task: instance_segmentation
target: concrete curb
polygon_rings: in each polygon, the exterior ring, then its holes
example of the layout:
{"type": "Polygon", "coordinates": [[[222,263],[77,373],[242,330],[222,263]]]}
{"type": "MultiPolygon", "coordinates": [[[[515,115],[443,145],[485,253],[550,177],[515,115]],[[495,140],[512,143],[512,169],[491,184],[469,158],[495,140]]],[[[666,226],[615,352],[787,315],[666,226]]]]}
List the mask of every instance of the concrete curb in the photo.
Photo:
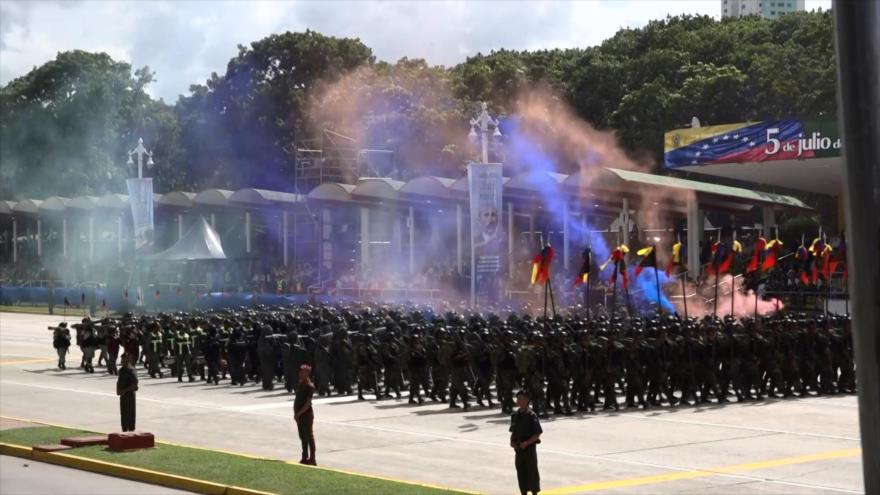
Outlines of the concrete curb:
{"type": "Polygon", "coordinates": [[[69,454],[43,452],[35,451],[28,447],[0,442],[0,454],[28,459],[96,473],[148,483],[166,487],[209,495],[274,495],[267,492],[220,484],[202,480],[97,460],[77,456],[69,454]]]}

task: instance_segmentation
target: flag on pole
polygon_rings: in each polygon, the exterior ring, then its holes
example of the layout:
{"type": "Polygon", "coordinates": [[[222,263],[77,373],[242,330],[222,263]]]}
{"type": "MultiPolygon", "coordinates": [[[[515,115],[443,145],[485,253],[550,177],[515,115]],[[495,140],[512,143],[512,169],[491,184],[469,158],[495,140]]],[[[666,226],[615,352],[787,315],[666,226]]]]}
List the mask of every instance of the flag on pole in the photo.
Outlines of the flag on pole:
{"type": "Polygon", "coordinates": [[[603,271],[608,264],[613,262],[614,266],[614,271],[611,277],[611,281],[616,284],[617,276],[619,272],[622,277],[624,289],[628,287],[628,278],[625,257],[629,250],[628,246],[624,244],[619,244],[612,252],[608,260],[600,266],[600,272],[603,271]]]}
{"type": "Polygon", "coordinates": [[[808,248],[804,244],[802,238],[802,243],[798,248],[795,255],[795,259],[799,264],[798,278],[804,286],[810,285],[810,279],[808,273],[812,270],[810,270],[812,263],[812,257],[808,248]]]}
{"type": "Polygon", "coordinates": [[[69,301],[68,297],[65,296],[64,299],[64,304],[66,307],[70,307],[72,306],[70,301],[69,301]]]}
{"type": "Polygon", "coordinates": [[[644,268],[651,267],[656,269],[657,265],[656,260],[656,253],[655,246],[652,245],[641,249],[637,251],[637,255],[642,257],[635,269],[635,275],[638,277],[641,272],[644,268]]]}
{"type": "Polygon", "coordinates": [[[123,297],[125,301],[126,299],[126,302],[129,298],[129,293],[127,287],[125,290],[124,288],[123,297]]]}
{"type": "Polygon", "coordinates": [[[765,250],[766,252],[763,263],[761,265],[761,271],[766,272],[773,268],[776,264],[779,256],[779,251],[784,245],[782,241],[777,237],[766,243],[765,250]]]}
{"type": "Polygon", "coordinates": [[[81,305],[85,305],[85,292],[81,293],[81,305]]]}
{"type": "Polygon", "coordinates": [[[751,259],[746,268],[746,273],[751,273],[758,270],[763,267],[761,261],[761,257],[767,248],[767,240],[763,237],[758,237],[753,248],[753,251],[751,259]]]}
{"type": "Polygon", "coordinates": [[[667,276],[671,276],[673,271],[676,266],[682,266],[683,250],[684,248],[680,240],[676,240],[678,241],[672,245],[670,261],[666,268],[665,272],[667,276]]]}
{"type": "Polygon", "coordinates": [[[546,284],[550,276],[550,267],[553,257],[553,249],[548,243],[534,258],[532,264],[531,284],[546,284]]]}
{"type": "Polygon", "coordinates": [[[106,309],[106,299],[104,298],[102,298],[101,304],[101,308],[104,309],[106,309]]]}
{"type": "Polygon", "coordinates": [[[574,285],[577,286],[581,284],[585,284],[588,282],[591,269],[592,259],[592,255],[591,248],[587,246],[584,250],[582,255],[583,261],[577,277],[575,281],[574,285]]]}
{"type": "Polygon", "coordinates": [[[155,292],[155,299],[158,301],[160,298],[160,291],[157,289],[155,292]]]}
{"type": "Polygon", "coordinates": [[[828,276],[830,269],[830,264],[831,254],[833,250],[830,245],[828,245],[822,237],[816,237],[813,241],[810,247],[810,252],[813,258],[812,269],[812,283],[815,284],[818,282],[820,266],[821,262],[821,272],[825,280],[828,280],[828,276]]]}
{"type": "Polygon", "coordinates": [[[707,268],[707,273],[720,275],[729,271],[733,261],[733,251],[724,243],[719,240],[712,244],[711,250],[712,254],[710,264],[707,268]]]}

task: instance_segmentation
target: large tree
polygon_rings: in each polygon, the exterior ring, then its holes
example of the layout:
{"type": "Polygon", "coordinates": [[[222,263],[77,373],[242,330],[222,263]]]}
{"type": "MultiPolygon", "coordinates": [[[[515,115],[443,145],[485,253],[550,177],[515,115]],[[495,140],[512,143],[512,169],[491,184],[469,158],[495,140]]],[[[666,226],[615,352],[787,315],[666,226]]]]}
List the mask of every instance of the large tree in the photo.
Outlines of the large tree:
{"type": "Polygon", "coordinates": [[[178,101],[177,112],[183,127],[185,158],[203,184],[227,187],[243,187],[247,186],[288,189],[292,186],[293,146],[306,119],[303,112],[308,93],[317,85],[331,83],[359,66],[375,62],[371,50],[357,39],[328,37],[312,31],[301,33],[289,32],[273,35],[252,43],[249,47],[239,46],[239,53],[228,63],[225,75],[213,74],[206,84],[193,86],[190,95],[178,101]]]}
{"type": "MultiPolygon", "coordinates": [[[[551,88],[553,104],[564,103],[574,115],[601,129],[614,129],[628,152],[662,164],[663,131],[688,124],[693,115],[710,124],[785,117],[835,118],[835,65],[830,12],[790,14],[774,21],[753,17],[718,21],[706,16],[672,16],[637,29],[623,29],[597,47],[517,52],[505,49],[476,55],[451,68],[429,66],[424,60],[404,58],[395,63],[377,62],[370,49],[357,39],[329,37],[312,31],[272,35],[239,48],[222,75],[214,74],[171,107],[150,98],[145,89],[154,76],[147,68],[136,70],[103,54],[69,51],[0,89],[0,196],[5,197],[89,194],[123,191],[125,152],[141,135],[156,152],[156,190],[193,189],[206,186],[292,189],[295,145],[323,135],[329,130],[357,138],[350,147],[393,150],[401,176],[429,173],[452,176],[477,152],[467,140],[467,120],[478,110],[478,102],[487,100],[494,114],[515,119],[524,95],[536,87],[551,88]]],[[[568,155],[558,162],[561,170],[582,160],[568,155]]],[[[541,138],[549,142],[556,132],[550,125],[541,138]]],[[[503,156],[514,162],[512,146],[503,156]]],[[[542,147],[553,150],[552,141],[542,147]]]]}
{"type": "Polygon", "coordinates": [[[123,180],[134,171],[126,169],[127,150],[135,145],[137,137],[143,136],[148,142],[159,143],[155,153],[157,190],[176,188],[184,184],[184,170],[178,161],[178,125],[171,107],[151,99],[144,90],[154,77],[147,67],[133,71],[129,64],[112,60],[107,54],[72,51],[61,53],[53,60],[12,81],[0,89],[0,194],[6,198],[41,197],[56,195],[100,194],[124,191],[123,180]]]}

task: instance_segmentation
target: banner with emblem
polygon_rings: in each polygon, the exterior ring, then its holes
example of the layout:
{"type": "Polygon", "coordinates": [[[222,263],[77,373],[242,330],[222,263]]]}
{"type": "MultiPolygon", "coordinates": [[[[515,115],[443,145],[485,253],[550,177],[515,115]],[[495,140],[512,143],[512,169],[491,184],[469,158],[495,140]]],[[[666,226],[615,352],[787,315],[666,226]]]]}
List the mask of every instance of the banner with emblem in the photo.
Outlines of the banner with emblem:
{"type": "Polygon", "coordinates": [[[496,303],[500,297],[500,285],[504,237],[501,227],[503,179],[501,164],[470,164],[468,168],[468,179],[470,202],[471,246],[471,305],[475,307],[486,306],[496,303]]]}
{"type": "Polygon", "coordinates": [[[153,241],[154,222],[153,199],[153,187],[151,178],[145,178],[141,179],[127,179],[127,188],[132,212],[133,226],[133,234],[135,250],[141,250],[151,245],[153,241]]]}
{"type": "Polygon", "coordinates": [[[797,119],[783,119],[751,123],[740,123],[679,129],[665,133],[664,160],[667,169],[729,163],[767,162],[781,160],[795,160],[841,156],[841,142],[836,121],[804,121],[797,119]]]}

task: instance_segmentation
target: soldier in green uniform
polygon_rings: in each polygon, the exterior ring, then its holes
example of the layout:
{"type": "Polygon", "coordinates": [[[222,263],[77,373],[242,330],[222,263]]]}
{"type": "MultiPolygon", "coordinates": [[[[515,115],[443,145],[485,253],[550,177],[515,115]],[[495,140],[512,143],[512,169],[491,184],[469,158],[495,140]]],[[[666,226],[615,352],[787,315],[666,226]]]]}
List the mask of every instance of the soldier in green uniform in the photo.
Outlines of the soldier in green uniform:
{"type": "Polygon", "coordinates": [[[175,347],[174,360],[175,373],[177,374],[178,382],[182,382],[184,371],[187,375],[189,383],[194,381],[191,363],[192,346],[189,334],[185,331],[185,327],[181,327],[176,335],[174,339],[175,347]]]}
{"type": "Polygon", "coordinates": [[[154,378],[158,377],[162,379],[163,375],[161,369],[161,356],[164,351],[163,342],[163,336],[160,328],[158,322],[151,322],[148,326],[148,343],[146,359],[150,377],[154,378]]]}
{"type": "Polygon", "coordinates": [[[513,398],[513,390],[518,381],[515,356],[517,345],[513,338],[513,333],[507,330],[502,336],[502,343],[496,348],[497,376],[497,394],[502,406],[502,413],[509,414],[513,412],[514,405],[513,398]]]}
{"type": "Polygon", "coordinates": [[[540,442],[540,437],[543,432],[537,415],[529,407],[529,394],[524,390],[517,393],[516,398],[518,410],[511,415],[511,424],[509,430],[511,434],[510,445],[515,451],[515,464],[520,494],[525,495],[530,492],[534,495],[540,493],[540,478],[538,469],[536,445],[540,442]]]}
{"type": "Polygon", "coordinates": [[[417,403],[421,405],[424,401],[421,395],[421,391],[424,390],[425,394],[430,394],[429,381],[428,360],[427,351],[417,330],[411,334],[408,349],[407,368],[409,372],[410,386],[409,403],[413,404],[417,403]]]}
{"type": "Polygon", "coordinates": [[[120,400],[121,427],[123,432],[135,431],[136,407],[136,398],[135,394],[138,389],[138,380],[133,367],[133,356],[125,353],[122,357],[122,365],[119,371],[116,390],[120,400]]]}
{"type": "Polygon", "coordinates": [[[68,352],[71,342],[71,335],[66,322],[62,322],[56,327],[47,327],[51,330],[53,330],[53,346],[56,350],[58,357],[58,368],[62,370],[66,370],[66,355],[68,352]]]}

